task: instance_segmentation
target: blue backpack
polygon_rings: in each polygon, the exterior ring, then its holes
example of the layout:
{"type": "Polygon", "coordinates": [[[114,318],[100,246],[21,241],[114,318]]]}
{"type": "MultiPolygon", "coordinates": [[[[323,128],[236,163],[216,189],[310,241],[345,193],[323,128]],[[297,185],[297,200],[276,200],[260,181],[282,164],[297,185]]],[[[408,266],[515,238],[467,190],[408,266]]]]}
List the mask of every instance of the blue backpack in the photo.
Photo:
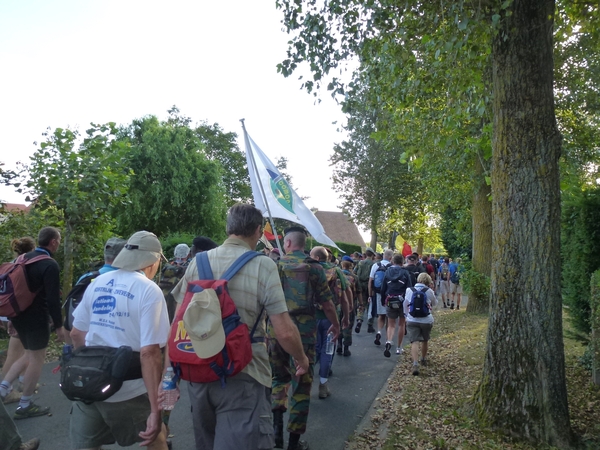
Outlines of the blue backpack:
{"type": "Polygon", "coordinates": [[[384,265],[380,262],[378,262],[377,265],[378,267],[374,275],[374,286],[376,291],[379,292],[381,289],[385,275],[385,273],[389,265],[384,265]]]}
{"type": "Polygon", "coordinates": [[[409,306],[409,314],[413,317],[426,317],[430,314],[430,310],[429,305],[427,301],[427,295],[426,293],[429,288],[425,287],[417,290],[411,286],[412,293],[412,297],[409,306]]]}

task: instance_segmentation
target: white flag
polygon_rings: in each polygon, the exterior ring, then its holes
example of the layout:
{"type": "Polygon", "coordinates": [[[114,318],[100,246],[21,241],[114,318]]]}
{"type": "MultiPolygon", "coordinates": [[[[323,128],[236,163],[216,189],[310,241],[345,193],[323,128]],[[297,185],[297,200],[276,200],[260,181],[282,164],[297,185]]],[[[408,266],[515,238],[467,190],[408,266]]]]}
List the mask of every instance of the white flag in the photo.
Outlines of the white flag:
{"type": "Polygon", "coordinates": [[[251,182],[251,186],[256,208],[262,211],[264,216],[268,217],[269,211],[272,217],[284,219],[303,225],[316,241],[339,249],[333,240],[326,235],[323,226],[312,212],[306,207],[304,203],[284,178],[276,167],[249,136],[244,128],[246,148],[246,158],[251,182]]]}

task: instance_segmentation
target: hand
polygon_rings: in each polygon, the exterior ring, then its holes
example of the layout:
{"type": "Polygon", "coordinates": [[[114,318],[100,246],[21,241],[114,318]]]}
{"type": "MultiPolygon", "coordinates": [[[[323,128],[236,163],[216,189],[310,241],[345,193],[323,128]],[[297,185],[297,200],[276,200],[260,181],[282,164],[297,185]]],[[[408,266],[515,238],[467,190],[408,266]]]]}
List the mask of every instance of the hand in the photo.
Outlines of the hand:
{"type": "Polygon", "coordinates": [[[10,337],[18,337],[18,334],[11,321],[8,321],[7,324],[7,332],[10,337]]]}
{"type": "Polygon", "coordinates": [[[64,327],[60,327],[55,330],[57,336],[56,340],[59,342],[65,342],[66,340],[66,331],[64,327]]]}
{"type": "MultiPolygon", "coordinates": [[[[160,408],[160,404],[161,406],[165,400],[165,392],[162,388],[162,381],[159,385],[158,390],[158,394],[157,399],[159,406],[159,407],[162,411],[162,408],[160,408]]],[[[177,395],[176,397],[176,401],[178,401],[180,397],[180,391],[178,385],[176,388],[177,395]]]]}
{"type": "Polygon", "coordinates": [[[344,316],[342,319],[342,323],[341,325],[342,329],[349,328],[349,321],[348,317],[344,316]]]}
{"type": "Polygon", "coordinates": [[[307,357],[304,353],[301,359],[302,360],[294,360],[295,362],[296,372],[296,376],[301,376],[307,373],[309,369],[309,362],[307,357]]]}
{"type": "Polygon", "coordinates": [[[140,443],[140,447],[143,446],[147,446],[153,443],[161,431],[162,425],[161,415],[159,411],[151,412],[147,420],[147,425],[146,430],[139,433],[139,435],[144,441],[140,443]]]}
{"type": "Polygon", "coordinates": [[[340,333],[340,330],[339,323],[333,323],[328,330],[327,334],[332,333],[333,333],[333,340],[336,341],[340,333]]]}

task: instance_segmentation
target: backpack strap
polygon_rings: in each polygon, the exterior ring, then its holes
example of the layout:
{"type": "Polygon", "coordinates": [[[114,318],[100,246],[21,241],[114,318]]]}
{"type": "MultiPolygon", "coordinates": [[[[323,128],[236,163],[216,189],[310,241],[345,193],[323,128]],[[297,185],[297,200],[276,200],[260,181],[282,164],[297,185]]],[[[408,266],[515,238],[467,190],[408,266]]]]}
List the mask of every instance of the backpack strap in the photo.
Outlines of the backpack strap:
{"type": "Polygon", "coordinates": [[[214,280],[214,275],[210,266],[209,260],[206,252],[200,252],[196,254],[196,261],[199,279],[204,280],[214,280]]]}
{"type": "Polygon", "coordinates": [[[263,254],[253,251],[249,251],[251,252],[246,252],[239,257],[227,270],[222,276],[221,279],[229,281],[236,275],[238,271],[242,269],[247,262],[256,257],[263,254]]]}

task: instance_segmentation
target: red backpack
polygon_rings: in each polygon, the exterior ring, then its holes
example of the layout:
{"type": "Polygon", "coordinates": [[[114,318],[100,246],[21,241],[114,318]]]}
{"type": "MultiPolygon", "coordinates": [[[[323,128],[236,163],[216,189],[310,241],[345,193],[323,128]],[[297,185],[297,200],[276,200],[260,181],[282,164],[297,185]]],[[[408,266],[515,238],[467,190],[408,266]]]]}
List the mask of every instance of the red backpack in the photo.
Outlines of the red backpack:
{"type": "Polygon", "coordinates": [[[251,344],[260,340],[252,338],[265,308],[263,306],[250,333],[247,324],[242,323],[236,307],[228,292],[227,284],[248,261],[262,254],[250,251],[243,254],[232,264],[219,280],[215,280],[206,252],[196,254],[196,258],[199,280],[189,282],[184,299],[172,323],[168,342],[169,358],[177,373],[183,380],[199,383],[206,383],[221,380],[221,384],[225,386],[226,378],[237,374],[252,361],[252,349],[251,344]],[[226,337],[225,345],[222,351],[209,358],[200,358],[195,352],[184,326],[183,316],[194,294],[206,289],[213,289],[220,301],[222,322],[226,337]]]}
{"type": "Polygon", "coordinates": [[[27,309],[32,303],[39,291],[32,292],[29,287],[27,282],[26,265],[28,265],[44,259],[51,259],[51,257],[45,254],[26,259],[24,253],[17,258],[15,262],[8,262],[0,265],[0,316],[5,316],[11,318],[17,316],[27,309]]]}

